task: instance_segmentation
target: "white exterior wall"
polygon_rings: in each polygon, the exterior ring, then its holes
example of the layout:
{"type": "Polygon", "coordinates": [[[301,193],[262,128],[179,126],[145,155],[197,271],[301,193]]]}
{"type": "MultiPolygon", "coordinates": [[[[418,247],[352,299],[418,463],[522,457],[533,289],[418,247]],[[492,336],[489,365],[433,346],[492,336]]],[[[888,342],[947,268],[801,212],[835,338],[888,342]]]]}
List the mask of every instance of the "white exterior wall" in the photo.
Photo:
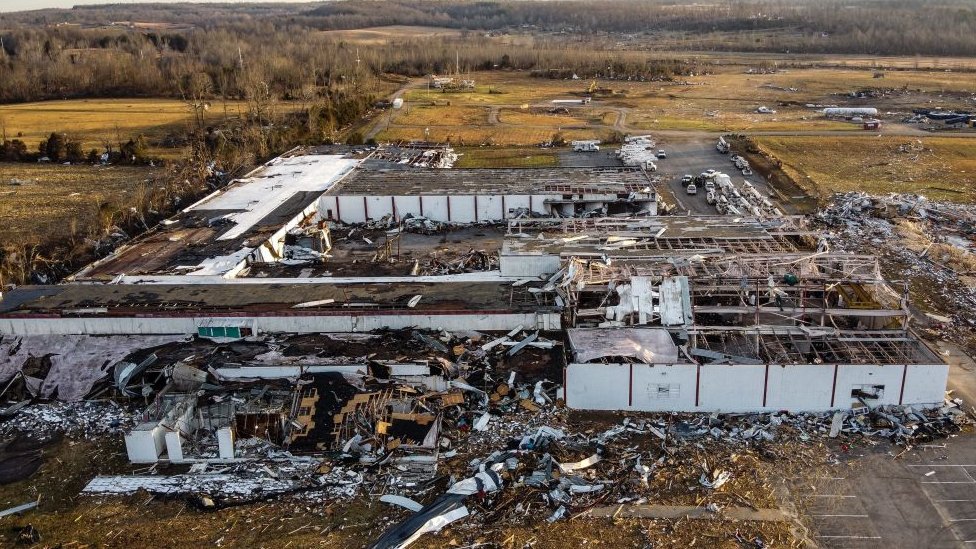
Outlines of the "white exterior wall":
{"type": "Polygon", "coordinates": [[[476,221],[475,195],[457,195],[453,196],[449,195],[447,198],[450,203],[450,219],[439,219],[436,221],[449,221],[453,223],[470,223],[476,221]]]}
{"type": "Polygon", "coordinates": [[[323,195],[318,199],[317,204],[318,215],[320,219],[328,219],[330,209],[332,214],[333,219],[336,219],[337,213],[336,214],[337,209],[338,197],[334,196],[323,195]]]}
{"type": "Polygon", "coordinates": [[[366,199],[367,217],[370,219],[377,220],[389,215],[393,216],[393,197],[389,196],[368,196],[366,199]]]}
{"type": "MultiPolygon", "coordinates": [[[[521,208],[529,209],[530,205],[530,197],[526,195],[505,196],[505,217],[509,217],[509,211],[515,210],[521,208]]],[[[532,206],[536,206],[534,199],[532,205],[532,206]]]]}
{"type": "Polygon", "coordinates": [[[432,315],[401,313],[382,315],[224,317],[82,318],[0,318],[0,335],[82,334],[95,335],[113,334],[128,335],[168,334],[196,334],[198,327],[216,321],[239,323],[248,322],[262,332],[285,333],[360,332],[384,329],[401,329],[411,327],[434,330],[449,329],[499,331],[507,331],[518,325],[549,330],[560,329],[559,313],[477,313],[432,315]]]}
{"type": "Polygon", "coordinates": [[[775,410],[801,411],[826,409],[830,407],[833,385],[834,365],[769,365],[766,407],[775,410]]]}
{"type": "Polygon", "coordinates": [[[531,198],[531,211],[544,215],[550,215],[550,210],[549,206],[545,201],[553,196],[551,195],[533,195],[531,198]]]}
{"type": "Polygon", "coordinates": [[[396,205],[396,209],[397,219],[401,219],[409,213],[414,217],[419,216],[421,200],[419,196],[396,196],[394,198],[396,205]]]}
{"type": "Polygon", "coordinates": [[[235,456],[235,438],[233,429],[230,427],[222,427],[217,431],[218,449],[218,454],[221,459],[233,459],[235,456]]]}
{"type": "Polygon", "coordinates": [[[936,395],[945,393],[949,372],[949,366],[944,364],[935,366],[913,365],[908,365],[904,386],[903,402],[928,402],[936,395]]]}
{"type": "Polygon", "coordinates": [[[630,369],[629,365],[614,364],[594,366],[589,364],[569,364],[567,368],[566,377],[565,396],[568,407],[580,409],[594,409],[625,410],[630,409],[628,402],[629,394],[627,389],[630,369]]]}
{"type": "Polygon", "coordinates": [[[362,223],[366,221],[366,213],[362,196],[339,196],[337,199],[338,206],[336,212],[337,219],[346,223],[362,223]]]}
{"type": "Polygon", "coordinates": [[[156,463],[164,447],[164,443],[165,429],[158,424],[143,424],[138,426],[124,437],[128,457],[131,463],[156,463]]]}
{"type": "MultiPolygon", "coordinates": [[[[851,398],[851,391],[859,385],[884,385],[883,397],[875,401],[869,401],[870,404],[899,404],[900,390],[905,370],[904,365],[887,365],[883,366],[867,365],[841,365],[838,370],[834,406],[847,408],[858,400],[851,398]]],[[[944,400],[944,385],[940,393],[939,401],[944,400]]]]}
{"type": "Polygon", "coordinates": [[[175,463],[182,463],[184,460],[184,455],[182,447],[182,436],[180,432],[176,431],[165,432],[165,439],[167,452],[167,456],[170,462],[175,463]]]}
{"type": "Polygon", "coordinates": [[[567,406],[576,409],[642,411],[712,412],[751,412],[787,410],[793,412],[814,412],[850,408],[856,401],[850,396],[853,389],[863,385],[884,385],[883,397],[869,404],[942,405],[948,374],[947,365],[831,365],[705,365],[699,367],[693,364],[669,365],[636,365],[568,364],[565,374],[565,395],[567,406]]]}
{"type": "MultiPolygon", "coordinates": [[[[692,364],[670,365],[656,365],[634,364],[633,369],[633,406],[629,409],[636,410],[659,411],[694,411],[696,392],[696,366],[692,364]]],[[[626,390],[627,385],[626,380],[617,380],[608,377],[608,381],[626,390]]]]}
{"type": "Polygon", "coordinates": [[[424,196],[421,198],[422,204],[423,216],[435,221],[448,222],[449,213],[448,208],[448,197],[444,196],[424,196]]]}
{"type": "MultiPolygon", "coordinates": [[[[398,220],[409,214],[415,217],[425,217],[437,222],[467,223],[489,221],[502,221],[509,218],[508,212],[513,209],[526,208],[543,215],[550,215],[550,210],[545,201],[552,196],[544,195],[502,195],[388,196],[339,195],[341,196],[321,196],[315,205],[321,218],[327,219],[330,209],[335,220],[347,223],[363,223],[368,218],[376,220],[388,214],[395,214],[398,220]]],[[[572,212],[572,205],[567,205],[566,212],[572,212]]]]}
{"type": "MultiPolygon", "coordinates": [[[[507,202],[499,195],[479,195],[477,198],[477,216],[480,221],[490,220],[493,221],[499,221],[507,218],[507,213],[503,209],[503,202],[507,202]]],[[[506,208],[509,206],[505,203],[506,208]]]]}
{"type": "Polygon", "coordinates": [[[701,379],[709,381],[701,384],[699,401],[701,406],[710,410],[725,411],[733,411],[757,409],[763,408],[763,388],[765,383],[766,371],[766,365],[709,365],[701,365],[701,379]]]}

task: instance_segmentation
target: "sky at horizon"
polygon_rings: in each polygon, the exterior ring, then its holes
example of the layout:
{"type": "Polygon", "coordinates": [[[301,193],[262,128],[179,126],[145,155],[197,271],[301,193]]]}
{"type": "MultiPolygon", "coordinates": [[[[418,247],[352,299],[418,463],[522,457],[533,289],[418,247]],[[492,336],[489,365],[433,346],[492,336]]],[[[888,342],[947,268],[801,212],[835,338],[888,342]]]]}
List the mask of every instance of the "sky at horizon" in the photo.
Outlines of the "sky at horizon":
{"type": "Polygon", "coordinates": [[[306,2],[314,0],[0,0],[0,12],[11,12],[52,8],[62,8],[67,9],[77,5],[112,4],[164,3],[183,3],[187,2],[210,3],[252,3],[275,2],[306,2]]]}

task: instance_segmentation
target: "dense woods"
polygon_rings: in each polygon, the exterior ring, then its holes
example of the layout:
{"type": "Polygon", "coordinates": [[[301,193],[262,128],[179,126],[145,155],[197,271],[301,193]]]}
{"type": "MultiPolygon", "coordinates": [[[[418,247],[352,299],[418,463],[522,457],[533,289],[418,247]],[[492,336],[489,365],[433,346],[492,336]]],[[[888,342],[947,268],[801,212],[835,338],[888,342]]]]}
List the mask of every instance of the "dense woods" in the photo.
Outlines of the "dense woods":
{"type": "Polygon", "coordinates": [[[574,0],[543,2],[477,2],[473,1],[367,0],[313,4],[165,5],[88,6],[65,10],[43,10],[0,15],[0,101],[11,102],[53,98],[159,95],[179,97],[190,95],[245,99],[266,92],[283,99],[330,100],[339,86],[357,95],[369,95],[373,75],[388,72],[411,76],[448,71],[459,54],[464,70],[492,69],[569,70],[583,77],[656,78],[695,70],[649,51],[686,49],[788,52],[821,52],[904,55],[976,55],[976,4],[960,0],[867,0],[855,1],[771,0],[760,2],[731,0],[712,4],[677,4],[660,0],[607,0],[598,4],[574,0]],[[398,38],[394,43],[350,44],[320,31],[394,24],[438,26],[467,30],[458,37],[398,38]],[[489,37],[485,33],[532,32],[531,45],[514,44],[489,37]],[[112,21],[148,22],[137,26],[118,25],[112,21]]]}
{"type": "Polygon", "coordinates": [[[691,70],[687,64],[634,52],[608,53],[597,40],[591,43],[567,42],[564,38],[538,39],[531,47],[509,46],[475,32],[455,38],[402,38],[391,44],[365,45],[348,44],[307,27],[278,26],[268,23],[206,30],[198,28],[177,32],[144,32],[123,28],[82,28],[70,26],[13,29],[4,32],[5,57],[0,64],[0,102],[10,102],[87,97],[118,97],[161,96],[197,98],[249,99],[268,92],[279,99],[312,101],[334,100],[338,89],[358,97],[374,93],[377,75],[388,73],[412,76],[453,71],[458,55],[463,70],[518,69],[568,69],[583,77],[610,76],[645,79],[670,76],[691,70]]]}

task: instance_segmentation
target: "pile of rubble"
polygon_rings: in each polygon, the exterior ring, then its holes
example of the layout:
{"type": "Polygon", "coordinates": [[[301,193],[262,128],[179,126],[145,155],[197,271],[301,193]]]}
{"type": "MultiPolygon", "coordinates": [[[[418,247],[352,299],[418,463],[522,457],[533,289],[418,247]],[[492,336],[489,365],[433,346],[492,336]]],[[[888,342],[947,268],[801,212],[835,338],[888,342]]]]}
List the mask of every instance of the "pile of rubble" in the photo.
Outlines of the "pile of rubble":
{"type": "Polygon", "coordinates": [[[727,508],[743,506],[755,510],[776,507],[775,499],[760,475],[761,462],[797,460],[795,444],[835,437],[878,436],[908,445],[945,436],[972,422],[969,415],[960,411],[957,402],[949,402],[942,410],[922,411],[898,407],[882,407],[849,414],[768,414],[723,416],[659,415],[642,418],[627,418],[605,430],[589,430],[574,433],[568,425],[573,423],[558,407],[545,407],[532,415],[524,410],[509,416],[489,406],[488,418],[478,425],[465,442],[466,452],[482,452],[460,464],[447,462],[451,475],[446,491],[410,508],[416,514],[391,526],[372,547],[397,547],[463,518],[472,517],[465,529],[478,532],[489,526],[542,524],[583,516],[608,516],[628,510],[628,515],[666,511],[647,502],[695,506],[716,514],[727,508]]]}
{"type": "Polygon", "coordinates": [[[445,169],[452,168],[459,156],[450,146],[419,142],[411,142],[392,145],[384,145],[372,153],[371,158],[375,160],[382,160],[392,164],[414,168],[422,168],[445,169]]]}
{"type": "Polygon", "coordinates": [[[449,260],[432,256],[422,262],[417,269],[418,274],[425,276],[434,275],[447,275],[498,270],[499,264],[497,255],[483,250],[472,249],[458,257],[449,260]]]}
{"type": "MultiPolygon", "coordinates": [[[[829,462],[824,443],[833,439],[845,443],[869,437],[906,448],[955,433],[973,419],[957,399],[929,411],[906,406],[858,406],[851,412],[795,414],[582,414],[565,408],[561,381],[561,342],[520,326],[507,333],[396,331],[340,336],[302,336],[258,344],[241,342],[183,356],[177,367],[159,370],[174,379],[159,394],[159,398],[175,396],[186,383],[202,427],[183,433],[186,456],[177,467],[155,463],[135,475],[102,475],[89,482],[83,493],[96,496],[147,493],[184,500],[204,510],[275,499],[311,504],[364,501],[392,506],[372,547],[402,547],[450,525],[453,534],[473,542],[490,529],[554,524],[578,517],[666,517],[675,512],[735,517],[750,513],[779,515],[777,500],[769,481],[775,471],[829,462]],[[230,439],[231,458],[221,446],[216,420],[235,417],[237,437],[230,439]],[[297,372],[292,379],[273,378],[275,369],[297,372]]],[[[14,411],[4,427],[5,433],[61,431],[77,437],[116,436],[136,422],[114,403],[87,403],[32,405],[14,411]]],[[[777,540],[775,526],[763,526],[762,544],[777,540]]]]}
{"type": "Polygon", "coordinates": [[[918,195],[873,196],[858,192],[835,195],[833,202],[819,212],[815,218],[833,232],[823,244],[837,250],[859,253],[867,249],[876,250],[885,270],[897,273],[889,278],[912,281],[913,302],[923,305],[929,312],[952,319],[957,328],[972,330],[976,323],[976,288],[973,283],[976,275],[976,206],[934,201],[918,195]]]}
{"type": "Polygon", "coordinates": [[[105,436],[119,436],[134,425],[133,416],[114,401],[108,400],[92,401],[37,403],[31,405],[28,399],[3,410],[3,418],[0,422],[0,438],[8,438],[18,435],[27,435],[36,439],[43,439],[62,434],[75,439],[93,439],[105,436]]]}
{"type": "Polygon", "coordinates": [[[89,495],[121,495],[144,491],[154,495],[185,498],[199,508],[214,509],[272,499],[288,494],[300,495],[303,500],[320,502],[351,499],[359,495],[364,478],[362,473],[341,466],[333,467],[323,464],[323,460],[296,457],[286,453],[280,453],[263,461],[226,464],[211,466],[205,463],[194,465],[188,473],[172,475],[135,475],[99,476],[87,484],[82,493],[89,495]]]}
{"type": "Polygon", "coordinates": [[[398,228],[403,231],[424,234],[438,234],[443,232],[448,228],[448,224],[432,220],[426,217],[413,215],[408,213],[399,222],[392,214],[388,214],[378,219],[369,221],[361,225],[365,228],[371,230],[392,230],[398,228]]]}

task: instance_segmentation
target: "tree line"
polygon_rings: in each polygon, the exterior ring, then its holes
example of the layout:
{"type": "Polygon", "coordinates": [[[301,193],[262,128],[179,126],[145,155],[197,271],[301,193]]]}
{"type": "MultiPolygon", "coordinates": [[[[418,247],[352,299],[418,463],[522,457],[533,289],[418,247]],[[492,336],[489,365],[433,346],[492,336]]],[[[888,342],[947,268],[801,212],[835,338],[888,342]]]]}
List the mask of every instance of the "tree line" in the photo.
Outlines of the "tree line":
{"type": "Polygon", "coordinates": [[[664,33],[693,35],[694,39],[683,46],[715,50],[732,47],[740,51],[898,55],[943,55],[966,56],[976,54],[976,5],[970,0],[728,0],[710,3],[668,0],[602,0],[598,3],[579,0],[523,1],[439,0],[349,0],[310,4],[167,5],[163,4],[83,6],[68,10],[41,10],[0,16],[0,27],[26,26],[39,27],[68,23],[86,26],[104,26],[114,21],[148,21],[195,27],[202,30],[241,29],[270,25],[278,29],[297,27],[316,30],[349,29],[389,25],[420,25],[484,31],[514,31],[519,30],[586,35],[627,33],[655,39],[664,33]],[[757,35],[760,39],[728,41],[730,33],[739,38],[757,35]]]}
{"type": "Polygon", "coordinates": [[[412,76],[453,71],[458,57],[464,71],[501,69],[518,70],[568,69],[582,77],[615,77],[635,79],[665,78],[698,70],[697,65],[639,52],[610,52],[601,47],[602,40],[570,41],[559,37],[535,40],[531,47],[508,45],[478,32],[456,37],[407,37],[391,43],[370,45],[349,43],[308,27],[277,26],[269,21],[207,30],[197,28],[175,35],[112,29],[83,29],[75,27],[31,27],[2,31],[4,49],[0,56],[0,103],[87,97],[196,97],[244,100],[267,92],[283,100],[335,102],[336,89],[362,97],[376,92],[376,77],[385,73],[412,76]]]}

